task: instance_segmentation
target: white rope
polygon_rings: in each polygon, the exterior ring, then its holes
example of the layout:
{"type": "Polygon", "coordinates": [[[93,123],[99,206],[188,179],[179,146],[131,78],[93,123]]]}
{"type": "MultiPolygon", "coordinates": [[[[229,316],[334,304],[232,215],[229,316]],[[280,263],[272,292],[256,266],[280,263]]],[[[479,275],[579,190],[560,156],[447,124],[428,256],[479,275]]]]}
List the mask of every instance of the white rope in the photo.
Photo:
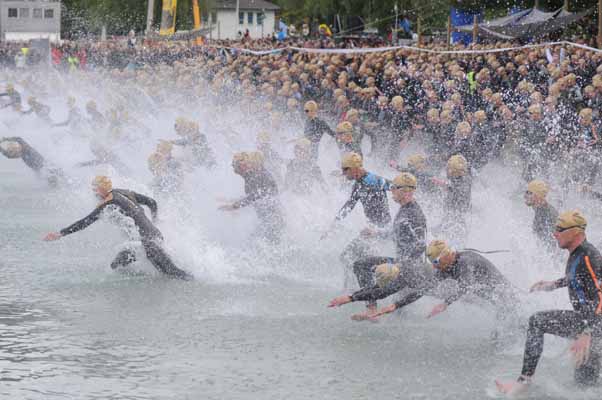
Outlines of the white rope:
{"type": "Polygon", "coordinates": [[[372,48],[363,48],[347,49],[343,48],[333,49],[319,49],[290,46],[282,48],[257,51],[248,49],[232,47],[209,45],[204,47],[226,49],[232,51],[254,55],[258,56],[276,54],[288,50],[304,53],[313,54],[359,54],[376,53],[400,50],[408,50],[436,54],[483,54],[498,53],[526,49],[566,45],[581,48],[586,50],[600,53],[602,50],[579,44],[567,41],[559,41],[557,42],[551,42],[536,44],[502,48],[490,49],[464,50],[436,50],[411,46],[396,46],[372,48]]]}

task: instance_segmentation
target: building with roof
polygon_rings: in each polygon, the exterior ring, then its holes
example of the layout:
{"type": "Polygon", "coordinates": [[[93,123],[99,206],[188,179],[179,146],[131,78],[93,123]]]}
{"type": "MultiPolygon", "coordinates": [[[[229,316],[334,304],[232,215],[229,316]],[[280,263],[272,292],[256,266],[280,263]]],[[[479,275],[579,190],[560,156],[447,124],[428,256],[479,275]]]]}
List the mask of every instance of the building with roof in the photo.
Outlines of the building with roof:
{"type": "Polygon", "coordinates": [[[281,8],[274,4],[264,0],[238,0],[238,15],[236,15],[237,0],[216,0],[212,9],[207,13],[203,15],[203,28],[210,28],[210,32],[208,36],[213,39],[236,39],[239,31],[244,34],[248,28],[251,38],[255,39],[271,35],[275,32],[276,12],[281,8]]]}
{"type": "Polygon", "coordinates": [[[0,0],[0,40],[5,41],[23,41],[41,38],[48,39],[51,41],[56,41],[60,40],[61,16],[61,4],[60,0],[0,0]]]}

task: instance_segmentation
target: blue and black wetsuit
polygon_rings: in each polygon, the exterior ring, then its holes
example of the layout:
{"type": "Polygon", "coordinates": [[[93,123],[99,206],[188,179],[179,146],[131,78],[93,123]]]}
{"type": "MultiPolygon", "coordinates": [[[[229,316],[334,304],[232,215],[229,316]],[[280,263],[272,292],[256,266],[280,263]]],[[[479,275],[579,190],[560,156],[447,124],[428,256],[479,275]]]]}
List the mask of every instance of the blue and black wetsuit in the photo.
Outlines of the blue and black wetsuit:
{"type": "MultiPolygon", "coordinates": [[[[352,190],[350,197],[340,210],[335,219],[337,221],[341,220],[347,216],[354,208],[358,201],[361,202],[364,209],[364,213],[369,222],[376,227],[383,228],[389,224],[391,219],[386,192],[390,190],[390,182],[384,178],[368,172],[361,178],[355,181],[352,190]]],[[[350,268],[357,260],[365,258],[370,254],[371,248],[367,241],[363,237],[358,237],[351,242],[344,250],[340,257],[342,262],[350,268]]]]}
{"type": "MultiPolygon", "coordinates": [[[[143,247],[149,260],[160,272],[177,278],[188,279],[190,275],[176,266],[161,246],[163,237],[159,230],[146,216],[141,204],[148,206],[154,219],[157,214],[157,205],[154,199],[135,192],[121,189],[114,189],[109,200],[104,202],[94,209],[89,215],[60,231],[60,233],[64,236],[83,230],[99,219],[106,208],[114,207],[122,214],[132,219],[140,235],[143,247]]],[[[114,268],[128,264],[136,260],[135,252],[128,249],[119,253],[111,265],[114,268]]]]}
{"type": "Polygon", "coordinates": [[[367,172],[363,177],[355,181],[349,198],[338,213],[336,217],[337,221],[346,217],[354,208],[358,201],[362,203],[364,210],[364,214],[371,224],[379,227],[383,227],[390,223],[391,219],[386,192],[390,190],[390,181],[372,173],[367,172]]]}
{"type": "Polygon", "coordinates": [[[600,347],[602,343],[602,294],[600,278],[602,274],[602,255],[590,242],[585,241],[571,253],[567,262],[565,276],[555,282],[557,288],[567,287],[573,310],[556,310],[537,312],[530,317],[528,333],[525,348],[522,375],[528,377],[533,376],[543,350],[544,334],[550,334],[573,339],[578,335],[584,333],[591,333],[592,339],[592,346],[589,361],[575,370],[575,378],[577,382],[584,384],[593,384],[598,381],[600,370],[600,347]]]}

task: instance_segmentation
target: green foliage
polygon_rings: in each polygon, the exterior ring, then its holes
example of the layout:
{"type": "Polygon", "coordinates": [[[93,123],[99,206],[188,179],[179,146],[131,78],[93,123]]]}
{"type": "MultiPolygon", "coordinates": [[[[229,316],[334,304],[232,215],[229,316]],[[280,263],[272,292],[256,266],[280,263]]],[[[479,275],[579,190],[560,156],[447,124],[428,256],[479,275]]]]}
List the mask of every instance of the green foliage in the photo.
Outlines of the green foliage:
{"type": "MultiPolygon", "coordinates": [[[[535,0],[271,0],[282,8],[281,15],[287,22],[299,25],[305,21],[325,22],[331,24],[337,14],[345,21],[345,16],[360,16],[368,23],[384,32],[394,23],[394,6],[397,1],[399,13],[408,15],[416,28],[416,21],[420,16],[425,33],[432,28],[445,28],[450,7],[456,7],[462,9],[485,9],[487,17],[505,14],[506,10],[516,6],[525,8],[533,6],[535,0]]],[[[147,0],[63,0],[63,30],[64,36],[92,33],[99,34],[102,26],[106,25],[109,34],[125,34],[131,29],[140,32],[145,31],[147,0]]],[[[176,19],[176,29],[181,30],[188,30],[193,28],[192,0],[178,0],[176,19]]],[[[570,11],[581,10],[596,5],[598,0],[570,0],[570,11]]],[[[540,8],[547,10],[557,9],[564,4],[564,0],[539,0],[540,8]]],[[[161,0],[155,0],[154,25],[159,25],[161,13],[161,0]]],[[[205,11],[212,6],[216,0],[199,0],[200,8],[205,11]]]]}
{"type": "MultiPolygon", "coordinates": [[[[144,0],[62,0],[62,29],[64,37],[80,37],[89,34],[99,35],[104,24],[107,28],[107,34],[124,35],[132,29],[138,32],[143,32],[146,27],[147,8],[148,2],[144,0]]],[[[189,30],[193,28],[192,0],[178,0],[176,16],[176,30],[189,30]]],[[[155,0],[154,9],[154,25],[158,26],[160,24],[162,0],[155,0]]],[[[199,0],[199,5],[202,10],[214,3],[212,0],[199,0]]]]}

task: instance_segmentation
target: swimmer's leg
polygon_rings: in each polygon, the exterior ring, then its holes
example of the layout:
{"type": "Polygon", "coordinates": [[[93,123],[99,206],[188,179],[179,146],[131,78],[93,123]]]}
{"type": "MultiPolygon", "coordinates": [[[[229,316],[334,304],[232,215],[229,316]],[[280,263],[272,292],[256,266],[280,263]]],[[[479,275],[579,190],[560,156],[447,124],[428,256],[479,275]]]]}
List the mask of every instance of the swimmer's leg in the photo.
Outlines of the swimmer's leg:
{"type": "Polygon", "coordinates": [[[114,269],[121,267],[126,266],[136,261],[136,254],[134,250],[130,249],[126,249],[119,252],[111,264],[111,268],[114,269]]]}
{"type": "Polygon", "coordinates": [[[165,274],[180,279],[192,279],[192,276],[186,272],[178,268],[167,254],[162,248],[156,239],[147,239],[142,241],[142,243],[148,258],[156,269],[165,274]]]}

